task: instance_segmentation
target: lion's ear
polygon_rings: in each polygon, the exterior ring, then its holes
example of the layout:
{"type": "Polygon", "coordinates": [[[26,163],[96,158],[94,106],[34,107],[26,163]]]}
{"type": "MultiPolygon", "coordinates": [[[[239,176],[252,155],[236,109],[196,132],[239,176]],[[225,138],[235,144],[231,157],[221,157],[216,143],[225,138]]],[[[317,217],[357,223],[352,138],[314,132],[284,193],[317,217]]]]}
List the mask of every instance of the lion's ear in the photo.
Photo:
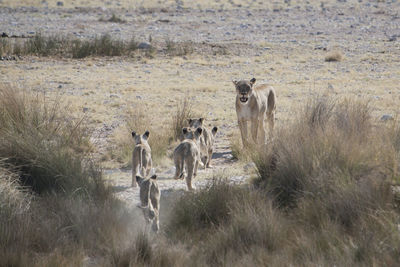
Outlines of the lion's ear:
{"type": "Polygon", "coordinates": [[[199,119],[200,123],[203,123],[204,119],[205,118],[201,118],[199,119]]]}
{"type": "Polygon", "coordinates": [[[157,175],[155,174],[149,178],[156,180],[157,179],[157,175]]]}
{"type": "Polygon", "coordinates": [[[136,176],[136,180],[140,187],[141,185],[144,180],[145,179],[140,176],[136,176]]]}
{"type": "Polygon", "coordinates": [[[200,127],[198,127],[196,131],[198,134],[199,135],[203,134],[202,133],[202,128],[200,127]]]}
{"type": "Polygon", "coordinates": [[[146,141],[149,137],[149,132],[147,129],[143,136],[144,138],[145,136],[146,141]]]}
{"type": "Polygon", "coordinates": [[[187,119],[189,124],[192,124],[190,123],[194,120],[190,119],[187,119]]]}
{"type": "Polygon", "coordinates": [[[186,127],[185,126],[182,130],[183,134],[186,134],[188,131],[186,127]]]}
{"type": "Polygon", "coordinates": [[[250,80],[250,84],[253,86],[255,84],[256,80],[257,79],[253,78],[250,80]]]}
{"type": "Polygon", "coordinates": [[[232,82],[236,87],[238,83],[238,81],[236,80],[232,80],[232,82]]]}
{"type": "Polygon", "coordinates": [[[132,134],[132,137],[135,137],[136,134],[133,130],[131,134],[132,134]]]}
{"type": "Polygon", "coordinates": [[[214,136],[215,136],[218,130],[219,129],[215,126],[214,128],[213,126],[212,133],[214,136]]]}

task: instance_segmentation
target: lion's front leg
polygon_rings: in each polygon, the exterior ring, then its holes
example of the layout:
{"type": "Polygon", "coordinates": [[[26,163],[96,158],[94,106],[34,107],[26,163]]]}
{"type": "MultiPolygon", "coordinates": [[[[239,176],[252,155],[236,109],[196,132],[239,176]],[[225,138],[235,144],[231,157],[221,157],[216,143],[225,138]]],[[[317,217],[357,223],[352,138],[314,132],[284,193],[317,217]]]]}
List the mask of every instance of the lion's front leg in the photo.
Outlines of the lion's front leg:
{"type": "Polygon", "coordinates": [[[241,133],[242,143],[244,147],[247,146],[248,142],[247,144],[247,121],[243,119],[239,120],[238,122],[241,133]]]}
{"type": "Polygon", "coordinates": [[[258,129],[259,123],[258,118],[253,119],[251,121],[251,125],[252,137],[255,144],[259,143],[258,142],[257,137],[258,133],[258,129]]]}

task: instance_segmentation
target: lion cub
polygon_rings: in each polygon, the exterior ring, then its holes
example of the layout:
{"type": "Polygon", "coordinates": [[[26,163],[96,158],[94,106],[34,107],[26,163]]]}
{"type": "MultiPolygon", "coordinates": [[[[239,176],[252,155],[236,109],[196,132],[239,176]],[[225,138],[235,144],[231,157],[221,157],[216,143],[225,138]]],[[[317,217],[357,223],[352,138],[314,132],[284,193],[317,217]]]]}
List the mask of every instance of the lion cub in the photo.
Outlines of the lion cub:
{"type": "Polygon", "coordinates": [[[200,137],[202,133],[202,128],[200,127],[196,129],[188,128],[182,128],[184,139],[175,149],[173,155],[176,170],[174,179],[184,179],[184,172],[185,166],[187,171],[186,182],[188,190],[193,190],[192,181],[192,177],[196,177],[199,163],[201,161],[200,152],[199,141],[200,143],[200,137]]]}
{"type": "Polygon", "coordinates": [[[160,192],[159,187],[157,181],[157,177],[158,176],[154,175],[146,179],[136,175],[136,180],[139,185],[140,189],[140,197],[141,205],[139,206],[143,211],[144,216],[147,224],[152,223],[152,230],[158,233],[159,227],[159,219],[160,197],[160,192]]]}
{"type": "Polygon", "coordinates": [[[136,134],[133,130],[132,134],[133,140],[134,138],[135,146],[132,155],[132,187],[137,187],[136,175],[139,173],[142,177],[146,177],[149,175],[152,165],[151,153],[151,149],[148,143],[149,131],[147,131],[142,135],[136,134]]]}
{"type": "Polygon", "coordinates": [[[200,148],[201,160],[204,165],[204,168],[212,168],[211,163],[215,138],[218,129],[217,127],[213,127],[211,131],[211,132],[206,128],[203,125],[204,118],[201,118],[197,119],[188,119],[189,125],[192,128],[198,128],[198,127],[202,128],[202,134],[200,137],[200,148]]]}
{"type": "Polygon", "coordinates": [[[252,138],[255,144],[259,144],[263,145],[266,141],[265,136],[266,133],[265,128],[265,119],[266,117],[269,125],[269,133],[271,137],[274,126],[276,103],[276,95],[274,90],[272,87],[265,84],[255,85],[257,79],[253,78],[249,80],[232,81],[235,86],[237,95],[236,98],[236,109],[237,117],[242,139],[243,146],[248,146],[248,130],[247,125],[249,121],[251,124],[250,130],[252,138]]]}

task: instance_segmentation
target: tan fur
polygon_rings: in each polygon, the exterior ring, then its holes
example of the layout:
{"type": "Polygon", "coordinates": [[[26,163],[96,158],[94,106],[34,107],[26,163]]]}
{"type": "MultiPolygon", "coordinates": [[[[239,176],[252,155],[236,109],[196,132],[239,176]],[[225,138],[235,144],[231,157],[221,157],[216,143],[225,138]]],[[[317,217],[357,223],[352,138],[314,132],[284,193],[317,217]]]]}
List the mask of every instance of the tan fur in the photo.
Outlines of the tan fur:
{"type": "Polygon", "coordinates": [[[204,169],[207,168],[212,168],[211,163],[211,162],[214,146],[215,137],[218,129],[217,127],[213,127],[211,131],[204,127],[203,126],[204,119],[202,118],[198,118],[200,119],[190,119],[188,120],[190,128],[196,128],[201,127],[203,131],[202,130],[202,134],[200,137],[200,150],[201,160],[204,165],[204,169]]]}
{"type": "Polygon", "coordinates": [[[184,173],[185,167],[187,172],[186,179],[186,183],[189,191],[195,189],[192,185],[192,178],[196,176],[197,172],[198,166],[201,160],[200,153],[200,147],[199,143],[202,132],[202,128],[200,127],[196,129],[188,128],[183,128],[184,139],[175,149],[173,154],[174,162],[176,170],[174,179],[184,179],[184,173]]]}
{"type": "Polygon", "coordinates": [[[144,216],[147,224],[152,223],[152,227],[153,231],[158,232],[159,228],[159,219],[160,197],[160,192],[158,184],[156,178],[158,176],[154,175],[150,178],[146,179],[136,175],[136,180],[140,187],[140,197],[141,205],[139,206],[143,211],[144,216]]]}
{"type": "Polygon", "coordinates": [[[251,122],[251,133],[254,143],[259,144],[265,144],[266,141],[265,136],[265,118],[267,117],[269,128],[269,134],[271,138],[274,126],[276,103],[276,95],[274,89],[270,86],[264,84],[256,86],[254,85],[256,80],[255,77],[249,81],[248,80],[234,81],[233,82],[236,88],[237,95],[236,98],[236,110],[239,127],[241,132],[242,142],[244,146],[248,146],[248,138],[247,123],[251,122]]]}
{"type": "Polygon", "coordinates": [[[149,132],[147,130],[143,135],[139,135],[132,131],[132,136],[134,140],[135,144],[134,149],[132,153],[132,187],[137,187],[136,176],[138,173],[143,177],[147,177],[150,173],[152,165],[151,151],[150,147],[148,143],[149,132]]]}

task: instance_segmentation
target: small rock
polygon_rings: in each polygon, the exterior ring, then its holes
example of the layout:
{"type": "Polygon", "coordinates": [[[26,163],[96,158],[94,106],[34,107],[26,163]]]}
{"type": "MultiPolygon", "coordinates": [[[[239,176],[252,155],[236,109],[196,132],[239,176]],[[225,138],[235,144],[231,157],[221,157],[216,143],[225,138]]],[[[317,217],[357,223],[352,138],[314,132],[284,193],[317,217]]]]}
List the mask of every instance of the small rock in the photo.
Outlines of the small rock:
{"type": "Polygon", "coordinates": [[[59,86],[58,84],[58,89],[61,89],[62,87],[61,83],[59,86]]]}
{"type": "Polygon", "coordinates": [[[138,95],[135,97],[140,100],[143,98],[142,96],[138,95]]]}
{"type": "Polygon", "coordinates": [[[328,83],[328,89],[332,90],[333,89],[335,88],[331,85],[333,84],[328,83]]]}
{"type": "Polygon", "coordinates": [[[380,120],[383,121],[390,121],[394,119],[392,115],[388,114],[384,114],[381,118],[380,120]]]}
{"type": "Polygon", "coordinates": [[[110,98],[119,98],[121,97],[115,94],[110,94],[110,98]]]}
{"type": "Polygon", "coordinates": [[[145,42],[141,42],[140,44],[139,42],[138,49],[150,49],[152,47],[151,44],[145,42]]]}
{"type": "Polygon", "coordinates": [[[57,6],[63,6],[64,4],[62,1],[58,1],[57,4],[57,6]]]}
{"type": "Polygon", "coordinates": [[[8,34],[7,35],[4,31],[1,36],[3,38],[9,37],[8,34]]]}
{"type": "Polygon", "coordinates": [[[89,109],[88,107],[87,107],[83,107],[82,111],[85,113],[90,110],[89,109]]]}

